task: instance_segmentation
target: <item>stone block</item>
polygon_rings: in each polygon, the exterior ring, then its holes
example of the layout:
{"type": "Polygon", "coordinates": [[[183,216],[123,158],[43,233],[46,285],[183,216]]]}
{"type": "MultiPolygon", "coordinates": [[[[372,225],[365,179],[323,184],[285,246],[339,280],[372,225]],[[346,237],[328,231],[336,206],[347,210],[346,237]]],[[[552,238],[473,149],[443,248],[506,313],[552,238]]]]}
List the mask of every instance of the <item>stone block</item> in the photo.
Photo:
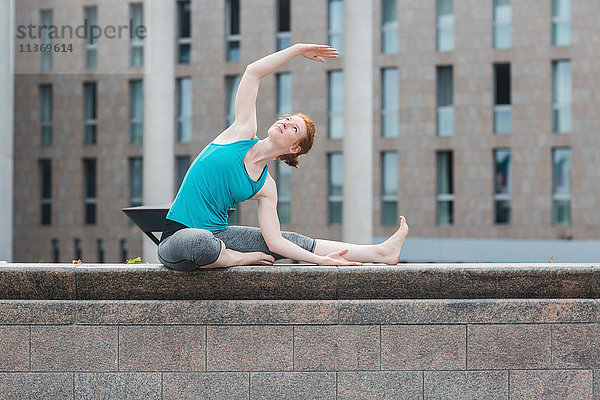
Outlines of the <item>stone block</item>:
{"type": "Polygon", "coordinates": [[[510,400],[517,400],[592,400],[593,396],[592,374],[592,370],[549,370],[545,371],[535,370],[517,370],[515,371],[510,371],[510,400]]]}
{"type": "Polygon", "coordinates": [[[56,299],[76,299],[75,273],[75,268],[64,266],[46,265],[10,264],[0,268],[0,299],[39,299],[43,300],[56,299]]]}
{"type": "Polygon", "coordinates": [[[508,371],[425,371],[424,376],[424,400],[478,400],[482,399],[491,400],[504,400],[508,399],[508,371]]]}
{"type": "Polygon", "coordinates": [[[466,361],[466,326],[436,325],[383,325],[381,329],[381,370],[432,370],[441,369],[450,370],[465,369],[466,361]]]}
{"type": "Polygon", "coordinates": [[[130,399],[161,400],[161,378],[160,374],[145,373],[76,373],[74,381],[74,390],[75,398],[79,400],[97,400],[130,399]]]}
{"type": "Polygon", "coordinates": [[[77,302],[77,323],[82,324],[122,325],[179,324],[211,324],[234,325],[267,324],[337,324],[337,302],[333,300],[178,300],[158,300],[138,301],[116,300],[98,300],[77,302]]]}
{"type": "Polygon", "coordinates": [[[564,265],[524,265],[490,264],[483,268],[479,265],[451,264],[438,265],[424,264],[406,264],[400,269],[396,266],[365,265],[358,267],[344,267],[339,269],[338,299],[397,299],[444,298],[448,299],[471,298],[589,298],[591,294],[590,282],[592,271],[591,266],[581,265],[576,266],[564,265]]]}
{"type": "Polygon", "coordinates": [[[283,400],[324,400],[328,399],[332,400],[336,400],[336,376],[335,372],[262,372],[254,373],[250,373],[250,400],[257,400],[261,399],[268,400],[274,399],[283,400]]]}
{"type": "Polygon", "coordinates": [[[338,400],[375,400],[388,399],[421,400],[423,397],[423,372],[385,371],[371,372],[338,372],[338,400]]]}
{"type": "Polygon", "coordinates": [[[553,367],[559,369],[583,369],[600,368],[600,325],[596,324],[591,324],[583,325],[575,324],[573,325],[558,325],[552,326],[553,367]]]}
{"type": "Polygon", "coordinates": [[[73,373],[0,373],[0,399],[5,400],[21,400],[25,399],[32,400],[45,400],[68,399],[73,397],[73,373]]]}
{"type": "Polygon", "coordinates": [[[593,400],[600,400],[600,370],[594,370],[593,373],[593,400]]]}
{"type": "Polygon", "coordinates": [[[558,323],[595,322],[600,308],[598,301],[590,299],[419,299],[415,300],[399,299],[389,300],[339,300],[339,318],[340,324],[465,324],[469,323],[484,324],[533,323],[558,323]]]}
{"type": "Polygon", "coordinates": [[[171,270],[159,265],[131,266],[117,268],[108,266],[96,267],[83,266],[77,268],[77,298],[86,300],[139,299],[163,300],[228,299],[335,299],[336,291],[337,271],[336,267],[279,265],[267,266],[243,266],[226,268],[208,269],[183,273],[171,270]]]}
{"type": "Polygon", "coordinates": [[[378,370],[380,365],[380,326],[335,326],[294,326],[294,371],[332,371],[355,370],[378,370]]]}
{"type": "Polygon", "coordinates": [[[206,354],[205,343],[205,326],[125,326],[120,328],[119,339],[119,370],[124,371],[204,371],[206,354]]]}
{"type": "Polygon", "coordinates": [[[162,400],[194,400],[208,398],[212,400],[247,400],[249,389],[249,378],[248,373],[232,372],[212,372],[210,373],[164,373],[162,385],[163,393],[162,400]]]}
{"type": "Polygon", "coordinates": [[[25,371],[29,369],[29,351],[30,329],[29,327],[6,326],[0,326],[0,371],[25,371]]]}
{"type": "Polygon", "coordinates": [[[291,371],[293,367],[293,328],[288,326],[207,326],[207,371],[291,371]]]}
{"type": "Polygon", "coordinates": [[[36,371],[117,371],[117,327],[53,326],[44,327],[34,326],[31,330],[31,370],[36,371]]]}
{"type": "Polygon", "coordinates": [[[467,329],[467,369],[542,369],[551,367],[551,334],[549,325],[469,325],[467,329]]]}
{"type": "Polygon", "coordinates": [[[20,324],[51,325],[72,324],[75,319],[75,307],[73,301],[51,300],[4,300],[0,302],[0,324],[20,324]]]}

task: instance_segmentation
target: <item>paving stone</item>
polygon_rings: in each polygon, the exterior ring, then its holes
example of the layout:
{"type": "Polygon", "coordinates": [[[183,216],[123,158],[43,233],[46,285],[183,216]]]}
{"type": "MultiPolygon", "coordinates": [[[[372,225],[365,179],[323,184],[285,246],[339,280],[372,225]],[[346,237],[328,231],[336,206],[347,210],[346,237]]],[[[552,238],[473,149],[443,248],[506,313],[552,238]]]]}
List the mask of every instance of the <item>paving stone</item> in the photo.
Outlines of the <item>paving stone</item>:
{"type": "Polygon", "coordinates": [[[205,343],[205,326],[126,326],[120,328],[119,347],[119,367],[121,371],[204,371],[206,354],[205,343]]]}
{"type": "Polygon", "coordinates": [[[437,325],[383,325],[381,329],[381,370],[425,370],[448,369],[465,369],[466,357],[465,349],[466,341],[466,326],[437,325]]]}
{"type": "Polygon", "coordinates": [[[592,370],[552,370],[548,371],[532,370],[518,370],[514,371],[510,371],[510,400],[592,400],[593,395],[592,376],[592,370]]]}
{"type": "Polygon", "coordinates": [[[162,400],[195,400],[200,399],[223,400],[247,400],[249,391],[249,374],[237,372],[211,372],[207,373],[163,373],[163,395],[162,400]]]}
{"type": "Polygon", "coordinates": [[[421,400],[423,397],[423,372],[374,371],[372,372],[338,372],[338,400],[390,400],[394,399],[413,400],[421,400]]]}
{"type": "Polygon", "coordinates": [[[467,331],[467,368],[471,370],[482,369],[531,369],[535,368],[542,369],[551,367],[551,337],[549,325],[518,325],[469,325],[467,331]]]}
{"type": "Polygon", "coordinates": [[[593,373],[593,400],[600,400],[600,370],[594,370],[593,373]]]}
{"type": "Polygon", "coordinates": [[[73,373],[0,373],[0,400],[46,400],[69,399],[73,397],[73,373]]]}
{"type": "Polygon", "coordinates": [[[117,327],[58,326],[41,327],[34,326],[31,330],[31,370],[36,371],[117,371],[117,327]]]}
{"type": "Polygon", "coordinates": [[[508,371],[425,371],[424,380],[424,400],[478,400],[482,399],[491,400],[504,400],[508,399],[508,371]]]}
{"type": "Polygon", "coordinates": [[[294,371],[331,371],[354,370],[378,370],[380,365],[380,326],[336,326],[294,326],[294,371]]]}
{"type": "Polygon", "coordinates": [[[123,325],[178,324],[218,324],[222,325],[291,324],[337,324],[337,304],[335,300],[150,300],[146,301],[126,300],[98,300],[77,302],[77,322],[81,324],[123,325]]]}
{"type": "Polygon", "coordinates": [[[75,305],[74,301],[53,300],[2,300],[0,303],[0,324],[16,324],[49,325],[73,324],[75,317],[75,305]]]}
{"type": "Polygon", "coordinates": [[[257,400],[262,399],[269,400],[273,399],[284,400],[317,400],[336,399],[336,376],[335,372],[271,372],[254,373],[250,373],[250,400],[257,400]]]}
{"type": "Polygon", "coordinates": [[[559,323],[596,322],[600,309],[600,305],[597,300],[587,299],[431,299],[413,300],[394,299],[390,300],[339,300],[339,320],[341,324],[451,324],[474,323],[482,324],[531,323],[559,323]]]}
{"type": "Polygon", "coordinates": [[[29,368],[29,351],[30,327],[0,326],[0,371],[27,371],[29,368]]]}
{"type": "Polygon", "coordinates": [[[596,368],[600,368],[600,324],[575,324],[571,325],[552,325],[553,367],[559,369],[578,369],[583,368],[587,369],[596,368]]]}
{"type": "Polygon", "coordinates": [[[207,326],[207,371],[291,371],[293,367],[293,331],[291,326],[207,326]]]}
{"type": "Polygon", "coordinates": [[[145,373],[75,373],[75,399],[82,400],[99,400],[128,399],[161,400],[161,378],[160,374],[145,373]]]}

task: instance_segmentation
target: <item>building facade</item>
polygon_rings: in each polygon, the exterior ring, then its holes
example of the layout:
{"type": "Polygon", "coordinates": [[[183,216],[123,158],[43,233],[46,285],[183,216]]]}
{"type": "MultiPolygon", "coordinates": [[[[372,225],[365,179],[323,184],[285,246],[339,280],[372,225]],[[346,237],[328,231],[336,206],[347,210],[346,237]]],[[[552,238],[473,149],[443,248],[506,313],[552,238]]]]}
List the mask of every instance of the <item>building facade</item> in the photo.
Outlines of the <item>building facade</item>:
{"type": "MultiPolygon", "coordinates": [[[[600,5],[596,0],[430,0],[422,2],[403,0],[259,0],[118,2],[110,0],[61,2],[24,0],[16,2],[16,28],[30,26],[84,26],[85,38],[52,37],[50,27],[15,40],[14,106],[14,261],[119,262],[139,256],[154,262],[155,248],[120,210],[131,205],[167,203],[172,201],[187,167],[204,147],[232,121],[235,89],[246,64],[295,42],[328,43],[341,51],[340,57],[323,64],[297,58],[262,80],[257,103],[259,139],[278,115],[301,110],[317,124],[317,137],[312,152],[301,157],[299,170],[272,161],[268,168],[278,183],[281,227],[316,237],[367,243],[379,242],[396,231],[399,214],[406,216],[411,228],[401,259],[412,261],[502,261],[515,240],[530,240],[528,253],[520,260],[546,262],[553,254],[545,251],[571,246],[584,259],[600,248],[600,116],[597,111],[600,100],[600,37],[596,28],[600,5]],[[35,52],[19,46],[36,43],[73,46],[70,52],[35,52]],[[125,26],[134,34],[110,38],[120,26],[125,26]],[[94,40],[92,25],[103,29],[102,35],[94,40]]],[[[232,223],[257,226],[256,202],[241,203],[232,223]]]]}

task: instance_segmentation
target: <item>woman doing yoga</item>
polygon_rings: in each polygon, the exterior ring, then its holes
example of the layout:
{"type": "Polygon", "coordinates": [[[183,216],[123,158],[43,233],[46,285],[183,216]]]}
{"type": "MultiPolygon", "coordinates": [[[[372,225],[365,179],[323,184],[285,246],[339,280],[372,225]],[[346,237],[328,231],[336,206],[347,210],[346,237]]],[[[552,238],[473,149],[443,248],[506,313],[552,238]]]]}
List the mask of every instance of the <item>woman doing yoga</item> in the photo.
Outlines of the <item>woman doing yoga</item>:
{"type": "Polygon", "coordinates": [[[377,245],[360,245],[312,238],[293,232],[281,232],[277,212],[277,190],[275,181],[268,172],[267,162],[277,159],[297,168],[299,156],[308,152],[313,145],[316,129],[314,124],[306,115],[299,113],[280,118],[269,128],[265,139],[257,139],[256,99],[260,80],[296,56],[303,56],[310,60],[325,62],[324,58],[335,58],[339,53],[328,45],[296,44],[288,48],[266,56],[248,65],[240,81],[235,100],[235,121],[202,150],[188,170],[168,214],[158,249],[159,261],[169,268],[187,271],[203,268],[227,267],[237,265],[271,265],[275,260],[286,258],[322,265],[359,265],[363,262],[397,264],[402,246],[409,229],[403,216],[398,229],[387,241],[377,245]],[[250,199],[258,201],[258,221],[260,227],[227,226],[227,210],[234,204],[250,199]]]}

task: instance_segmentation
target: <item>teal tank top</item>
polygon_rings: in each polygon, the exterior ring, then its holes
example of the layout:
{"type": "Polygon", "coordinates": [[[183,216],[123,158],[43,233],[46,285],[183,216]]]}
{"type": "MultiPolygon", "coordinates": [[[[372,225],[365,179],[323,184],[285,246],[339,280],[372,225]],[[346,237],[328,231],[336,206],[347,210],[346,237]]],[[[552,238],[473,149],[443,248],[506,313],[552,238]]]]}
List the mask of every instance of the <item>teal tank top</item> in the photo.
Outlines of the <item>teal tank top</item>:
{"type": "Polygon", "coordinates": [[[192,228],[200,228],[213,231],[227,228],[227,212],[230,207],[253,197],[263,186],[267,176],[268,166],[264,168],[258,181],[254,181],[248,174],[244,164],[244,159],[247,152],[259,139],[254,138],[226,144],[219,144],[209,143],[196,158],[187,171],[176,197],[167,215],[168,219],[178,222],[192,228]]]}

